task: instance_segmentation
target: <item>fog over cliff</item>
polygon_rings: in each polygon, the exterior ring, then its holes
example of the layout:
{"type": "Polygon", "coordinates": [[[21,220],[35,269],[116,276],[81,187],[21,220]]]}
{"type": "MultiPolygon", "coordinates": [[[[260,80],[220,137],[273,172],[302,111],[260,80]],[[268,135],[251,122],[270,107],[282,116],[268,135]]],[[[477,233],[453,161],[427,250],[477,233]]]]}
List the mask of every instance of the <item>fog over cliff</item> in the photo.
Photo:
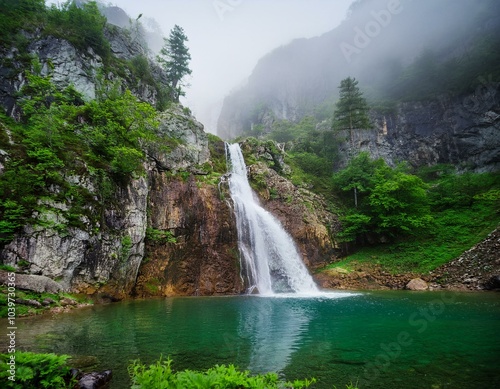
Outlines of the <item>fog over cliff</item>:
{"type": "MultiPolygon", "coordinates": [[[[192,57],[191,65],[192,75],[187,81],[191,86],[186,89],[186,97],[183,103],[192,109],[197,118],[205,125],[206,130],[214,133],[217,119],[223,99],[231,90],[242,85],[260,58],[275,48],[298,38],[317,36],[337,26],[345,17],[352,0],[189,0],[148,0],[144,1],[128,0],[101,1],[107,6],[119,6],[134,20],[142,14],[139,20],[147,30],[160,30],[166,37],[175,24],[183,27],[189,40],[187,43],[192,57]]],[[[61,0],[49,0],[48,3],[61,3],[61,0]]],[[[158,40],[151,47],[158,49],[158,40]]]]}
{"type": "Polygon", "coordinates": [[[498,34],[500,27],[500,3],[492,0],[471,1],[465,0],[357,0],[351,6],[346,19],[341,25],[319,37],[296,40],[269,53],[260,60],[249,78],[248,84],[226,98],[219,122],[219,135],[230,138],[250,129],[252,124],[261,124],[265,110],[278,118],[295,121],[312,112],[317,105],[329,103],[332,108],[336,98],[340,80],[349,76],[357,77],[366,96],[371,100],[392,100],[413,99],[412,93],[420,98],[449,93],[460,93],[471,81],[485,75],[497,77],[498,68],[493,59],[499,57],[498,34]],[[407,83],[410,78],[421,82],[407,83]]]}

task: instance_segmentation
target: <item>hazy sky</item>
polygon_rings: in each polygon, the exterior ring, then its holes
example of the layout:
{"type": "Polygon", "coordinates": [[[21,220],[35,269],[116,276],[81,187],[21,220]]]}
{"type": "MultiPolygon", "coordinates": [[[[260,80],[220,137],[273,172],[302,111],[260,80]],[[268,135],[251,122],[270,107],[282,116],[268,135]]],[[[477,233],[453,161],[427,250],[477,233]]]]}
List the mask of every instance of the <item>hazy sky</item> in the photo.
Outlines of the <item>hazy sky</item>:
{"type": "Polygon", "coordinates": [[[186,99],[183,103],[191,108],[195,115],[205,126],[208,131],[215,132],[215,125],[222,99],[234,88],[242,84],[249,75],[259,59],[273,49],[287,43],[296,38],[317,36],[334,28],[345,18],[348,9],[353,0],[141,0],[103,0],[107,4],[116,5],[125,10],[134,19],[141,13],[146,17],[154,18],[159,24],[165,37],[176,23],[183,28],[189,40],[188,45],[192,58],[191,64],[192,74],[188,81],[191,85],[186,91],[186,99]]]}

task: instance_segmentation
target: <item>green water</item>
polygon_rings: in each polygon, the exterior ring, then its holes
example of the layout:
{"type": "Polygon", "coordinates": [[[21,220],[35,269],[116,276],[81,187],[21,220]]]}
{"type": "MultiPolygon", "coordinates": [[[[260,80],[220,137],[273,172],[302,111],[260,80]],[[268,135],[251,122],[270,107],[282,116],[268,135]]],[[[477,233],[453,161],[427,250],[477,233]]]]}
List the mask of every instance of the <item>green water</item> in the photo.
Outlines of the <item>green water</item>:
{"type": "Polygon", "coordinates": [[[359,381],[360,388],[500,388],[500,294],[481,293],[475,294],[454,293],[374,292],[339,298],[278,298],[250,297],[174,298],[126,302],[86,308],[69,313],[18,320],[18,349],[69,354],[75,356],[96,356],[98,361],[97,369],[112,369],[114,373],[112,388],[123,389],[128,387],[127,365],[130,360],[138,358],[147,363],[153,362],[161,355],[173,357],[175,369],[205,369],[215,364],[232,363],[255,372],[277,371],[288,379],[313,377],[320,379],[315,388],[343,388],[346,383],[359,381]]]}

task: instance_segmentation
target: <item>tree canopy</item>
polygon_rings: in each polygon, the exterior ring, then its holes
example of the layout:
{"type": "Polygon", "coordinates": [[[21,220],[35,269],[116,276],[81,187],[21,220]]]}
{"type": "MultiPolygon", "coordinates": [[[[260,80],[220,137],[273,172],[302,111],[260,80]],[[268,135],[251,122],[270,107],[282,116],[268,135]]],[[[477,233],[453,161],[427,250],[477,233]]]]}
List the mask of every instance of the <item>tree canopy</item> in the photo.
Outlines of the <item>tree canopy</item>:
{"type": "Polygon", "coordinates": [[[400,235],[417,233],[429,227],[432,221],[427,192],[427,186],[419,177],[407,173],[405,165],[401,165],[395,168],[390,168],[382,159],[371,160],[368,153],[361,153],[351,160],[347,168],[333,175],[333,183],[341,194],[356,188],[359,194],[357,199],[359,206],[351,211],[343,218],[344,228],[341,238],[346,241],[364,240],[365,235],[369,233],[387,238],[393,238],[400,235]]]}

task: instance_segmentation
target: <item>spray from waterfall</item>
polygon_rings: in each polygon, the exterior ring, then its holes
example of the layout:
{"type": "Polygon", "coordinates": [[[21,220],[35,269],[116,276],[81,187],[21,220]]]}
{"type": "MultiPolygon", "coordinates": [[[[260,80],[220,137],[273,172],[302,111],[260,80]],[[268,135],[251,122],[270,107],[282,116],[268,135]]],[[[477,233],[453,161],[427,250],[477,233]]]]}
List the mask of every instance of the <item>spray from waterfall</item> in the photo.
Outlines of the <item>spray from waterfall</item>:
{"type": "Polygon", "coordinates": [[[242,274],[248,286],[247,292],[268,295],[284,293],[313,294],[319,292],[317,287],[304,264],[292,238],[283,228],[279,221],[272,215],[261,207],[248,182],[246,166],[239,144],[226,144],[226,151],[230,171],[229,188],[234,205],[238,234],[238,242],[242,267],[242,274]]]}

